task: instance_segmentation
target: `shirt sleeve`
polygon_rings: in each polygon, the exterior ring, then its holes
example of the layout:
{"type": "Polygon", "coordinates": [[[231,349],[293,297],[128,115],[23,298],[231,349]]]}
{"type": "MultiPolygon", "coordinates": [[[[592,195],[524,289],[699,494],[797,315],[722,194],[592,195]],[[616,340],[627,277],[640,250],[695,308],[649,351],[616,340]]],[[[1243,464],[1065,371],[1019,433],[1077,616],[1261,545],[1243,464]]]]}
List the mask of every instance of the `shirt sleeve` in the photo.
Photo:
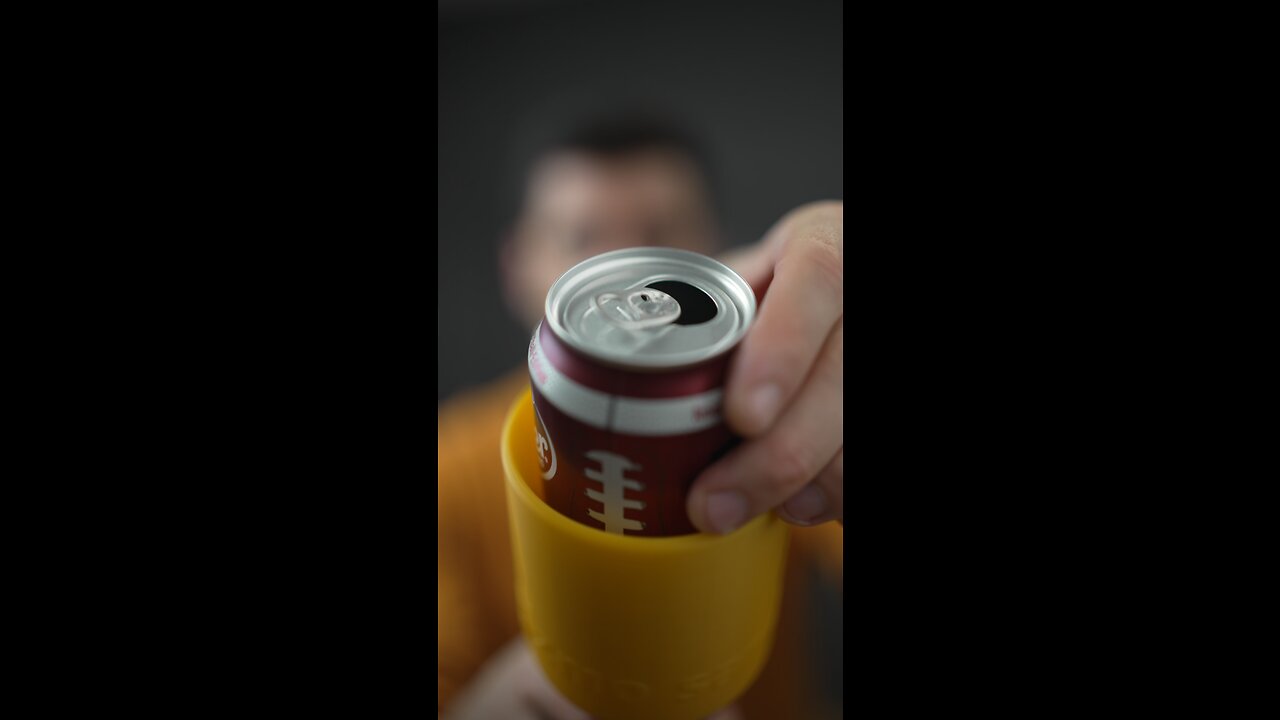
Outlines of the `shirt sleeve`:
{"type": "Polygon", "coordinates": [[[438,712],[442,712],[490,656],[518,633],[514,601],[513,574],[503,479],[498,444],[502,417],[493,413],[467,413],[438,420],[438,467],[437,490],[438,712]]]}

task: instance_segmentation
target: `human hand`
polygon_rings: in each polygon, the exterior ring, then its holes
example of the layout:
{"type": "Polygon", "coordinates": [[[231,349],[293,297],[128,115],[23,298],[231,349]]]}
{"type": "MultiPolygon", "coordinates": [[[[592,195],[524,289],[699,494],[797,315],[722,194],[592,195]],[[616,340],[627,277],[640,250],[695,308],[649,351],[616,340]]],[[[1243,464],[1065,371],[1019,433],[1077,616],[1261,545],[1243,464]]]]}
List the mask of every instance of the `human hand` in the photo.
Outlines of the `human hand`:
{"type": "Polygon", "coordinates": [[[775,507],[782,518],[796,525],[811,525],[843,518],[843,202],[820,202],[802,206],[779,220],[760,243],[723,258],[763,297],[754,327],[747,333],[730,366],[725,399],[725,418],[731,428],[748,439],[700,475],[691,488],[686,509],[694,525],[705,532],[727,533],[775,507]]]}
{"type": "MultiPolygon", "coordinates": [[[[506,720],[590,720],[590,716],[559,693],[546,677],[529,647],[522,638],[517,638],[495,654],[461,693],[445,713],[444,720],[491,720],[495,718],[506,720]]],[[[735,705],[711,715],[707,720],[742,720],[735,705]]]]}

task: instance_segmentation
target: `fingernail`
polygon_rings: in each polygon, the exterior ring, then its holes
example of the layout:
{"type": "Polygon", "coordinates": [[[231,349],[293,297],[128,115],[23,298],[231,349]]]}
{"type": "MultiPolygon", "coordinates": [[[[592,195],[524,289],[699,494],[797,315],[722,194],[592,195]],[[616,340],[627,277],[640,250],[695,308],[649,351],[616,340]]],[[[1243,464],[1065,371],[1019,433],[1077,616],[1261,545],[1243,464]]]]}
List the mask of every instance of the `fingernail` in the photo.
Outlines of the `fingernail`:
{"type": "Polygon", "coordinates": [[[777,411],[781,396],[780,388],[772,384],[766,384],[753,391],[750,402],[753,415],[762,426],[768,426],[772,421],[777,411]]]}
{"type": "Polygon", "coordinates": [[[713,530],[720,534],[726,534],[734,530],[744,522],[748,512],[747,501],[742,494],[732,491],[713,493],[708,497],[706,505],[706,514],[708,522],[713,530]]]}
{"type": "Polygon", "coordinates": [[[810,484],[783,505],[782,510],[793,522],[800,524],[809,524],[823,515],[827,512],[827,501],[824,492],[816,485],[810,484]]]}

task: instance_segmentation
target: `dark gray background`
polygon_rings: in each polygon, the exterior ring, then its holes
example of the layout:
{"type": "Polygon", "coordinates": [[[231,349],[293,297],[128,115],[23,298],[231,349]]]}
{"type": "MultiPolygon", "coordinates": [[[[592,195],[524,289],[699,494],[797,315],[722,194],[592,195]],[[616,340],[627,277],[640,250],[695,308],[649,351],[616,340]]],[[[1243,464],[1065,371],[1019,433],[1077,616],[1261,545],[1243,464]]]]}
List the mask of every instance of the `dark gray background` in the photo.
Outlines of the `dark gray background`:
{"type": "Polygon", "coordinates": [[[843,199],[843,9],[832,0],[788,0],[771,4],[701,0],[638,3],[577,0],[440,0],[438,4],[438,401],[522,364],[527,334],[508,313],[501,298],[496,255],[498,242],[517,209],[518,185],[530,152],[537,142],[583,111],[621,104],[655,109],[685,122],[700,136],[710,152],[723,231],[730,246],[754,242],[785,212],[811,199],[843,199]]]}

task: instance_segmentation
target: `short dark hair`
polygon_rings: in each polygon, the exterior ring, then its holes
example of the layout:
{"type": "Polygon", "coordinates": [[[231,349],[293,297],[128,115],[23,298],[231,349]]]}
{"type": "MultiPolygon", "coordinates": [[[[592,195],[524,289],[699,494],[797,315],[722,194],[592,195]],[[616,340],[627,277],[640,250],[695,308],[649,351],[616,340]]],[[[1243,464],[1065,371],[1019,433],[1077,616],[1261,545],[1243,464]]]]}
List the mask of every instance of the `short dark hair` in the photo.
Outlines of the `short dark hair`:
{"type": "Polygon", "coordinates": [[[715,214],[719,214],[720,201],[718,184],[710,153],[692,129],[665,113],[625,104],[608,107],[568,112],[559,109],[547,116],[534,115],[517,125],[501,192],[513,220],[524,203],[529,171],[535,167],[538,160],[559,152],[578,152],[594,157],[609,159],[623,157],[646,150],[669,150],[689,159],[707,186],[707,198],[715,214]]]}
{"type": "Polygon", "coordinates": [[[688,157],[696,166],[706,180],[710,182],[709,161],[705,148],[689,129],[671,120],[652,114],[629,112],[618,112],[590,117],[570,128],[552,143],[547,151],[574,151],[607,158],[626,155],[645,150],[670,150],[688,157]]]}

